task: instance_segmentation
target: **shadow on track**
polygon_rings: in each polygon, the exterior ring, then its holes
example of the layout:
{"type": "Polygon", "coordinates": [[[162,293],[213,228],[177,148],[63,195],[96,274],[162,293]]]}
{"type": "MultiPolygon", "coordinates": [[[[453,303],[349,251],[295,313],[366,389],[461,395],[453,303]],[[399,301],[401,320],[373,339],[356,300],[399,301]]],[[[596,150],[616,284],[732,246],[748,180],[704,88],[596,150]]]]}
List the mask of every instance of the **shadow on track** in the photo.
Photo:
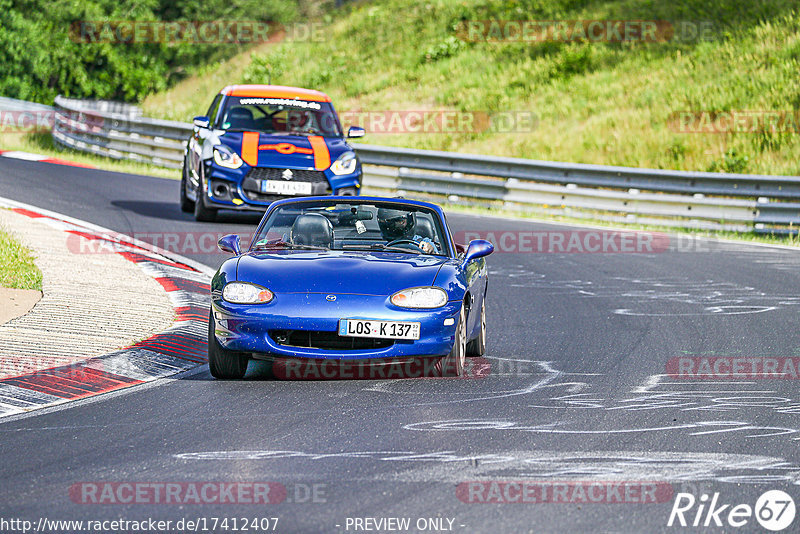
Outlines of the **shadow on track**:
{"type": "MultiPolygon", "coordinates": [[[[133,212],[138,215],[165,220],[182,221],[194,221],[193,215],[181,211],[177,202],[147,201],[137,201],[115,200],[110,203],[116,207],[124,210],[133,212]]],[[[215,223],[224,223],[257,225],[263,215],[261,212],[247,212],[227,211],[223,210],[218,213],[215,223]]]]}

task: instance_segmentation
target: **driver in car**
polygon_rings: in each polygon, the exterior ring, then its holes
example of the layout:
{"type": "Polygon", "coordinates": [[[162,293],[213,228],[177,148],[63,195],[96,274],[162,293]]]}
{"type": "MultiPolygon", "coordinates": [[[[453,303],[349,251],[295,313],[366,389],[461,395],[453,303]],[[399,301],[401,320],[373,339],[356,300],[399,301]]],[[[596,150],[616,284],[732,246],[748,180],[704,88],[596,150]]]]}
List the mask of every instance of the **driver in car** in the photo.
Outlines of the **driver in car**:
{"type": "Polygon", "coordinates": [[[416,226],[414,214],[410,212],[388,208],[379,208],[377,214],[378,223],[383,237],[389,243],[400,240],[406,241],[416,246],[427,254],[441,254],[439,248],[430,237],[423,237],[415,233],[416,226]]]}

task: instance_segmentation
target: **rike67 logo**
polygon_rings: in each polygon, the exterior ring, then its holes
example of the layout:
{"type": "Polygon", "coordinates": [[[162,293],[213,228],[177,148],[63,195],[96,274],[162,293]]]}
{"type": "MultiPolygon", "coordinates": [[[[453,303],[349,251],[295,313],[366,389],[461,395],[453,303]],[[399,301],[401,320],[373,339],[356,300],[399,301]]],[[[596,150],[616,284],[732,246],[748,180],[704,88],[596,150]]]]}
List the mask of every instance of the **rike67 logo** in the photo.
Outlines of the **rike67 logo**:
{"type": "Polygon", "coordinates": [[[793,523],[796,513],[795,503],[791,496],[781,490],[772,490],[764,492],[757,500],[754,507],[744,503],[735,505],[721,502],[719,493],[715,492],[712,497],[704,493],[698,500],[692,493],[678,493],[672,508],[667,525],[670,527],[679,525],[685,527],[728,527],[739,528],[749,524],[753,518],[765,529],[776,532],[785,530],[793,523]]]}

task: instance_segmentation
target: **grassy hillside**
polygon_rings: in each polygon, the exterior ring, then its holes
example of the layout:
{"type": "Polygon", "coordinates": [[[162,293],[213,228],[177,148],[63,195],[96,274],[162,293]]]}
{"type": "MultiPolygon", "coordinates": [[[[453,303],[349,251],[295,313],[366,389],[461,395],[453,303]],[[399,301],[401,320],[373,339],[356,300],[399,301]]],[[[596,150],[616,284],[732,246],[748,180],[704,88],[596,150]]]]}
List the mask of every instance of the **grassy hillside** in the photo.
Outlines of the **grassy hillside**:
{"type": "Polygon", "coordinates": [[[157,28],[160,23],[183,21],[269,21],[283,23],[298,19],[304,11],[307,1],[285,0],[203,0],[145,0],[121,2],[110,0],[0,0],[0,64],[4,65],[0,79],[0,95],[50,104],[57,94],[78,97],[136,101],[153,92],[165,89],[187,75],[187,69],[229,53],[240,45],[217,42],[212,32],[208,41],[200,44],[179,39],[166,39],[157,33],[150,37],[143,31],[139,31],[140,40],[135,40],[125,30],[101,32],[101,28],[131,28],[134,21],[142,28],[157,28]],[[131,42],[118,42],[127,38],[131,42]]]}
{"type": "Polygon", "coordinates": [[[321,42],[287,42],[238,55],[233,60],[212,65],[169,90],[148,97],[143,104],[147,114],[184,121],[205,111],[215,91],[227,83],[280,83],[321,89],[331,94],[339,111],[454,110],[473,112],[533,111],[539,119],[532,131],[513,133],[475,132],[436,134],[368,134],[368,143],[592,163],[663,168],[800,175],[800,136],[796,132],[714,133],[680,133],[670,126],[676,112],[754,110],[789,112],[800,110],[800,14],[795,0],[687,0],[683,2],[661,2],[657,0],[476,0],[469,2],[446,0],[378,0],[351,4],[326,16],[328,38],[321,42]],[[461,30],[466,22],[488,20],[665,20],[673,23],[711,21],[714,31],[704,39],[684,39],[653,43],[541,42],[466,42],[461,30]]]}

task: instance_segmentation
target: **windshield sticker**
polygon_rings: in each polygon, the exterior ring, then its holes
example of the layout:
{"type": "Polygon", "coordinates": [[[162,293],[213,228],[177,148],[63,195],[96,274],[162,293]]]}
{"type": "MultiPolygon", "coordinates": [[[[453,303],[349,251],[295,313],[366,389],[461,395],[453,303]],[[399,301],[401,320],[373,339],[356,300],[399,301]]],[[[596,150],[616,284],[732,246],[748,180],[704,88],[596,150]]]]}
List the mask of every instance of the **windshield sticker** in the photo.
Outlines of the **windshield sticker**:
{"type": "Polygon", "coordinates": [[[240,98],[239,103],[242,105],[260,105],[287,106],[300,108],[317,110],[321,109],[320,103],[315,102],[281,98],[240,98]]]}

